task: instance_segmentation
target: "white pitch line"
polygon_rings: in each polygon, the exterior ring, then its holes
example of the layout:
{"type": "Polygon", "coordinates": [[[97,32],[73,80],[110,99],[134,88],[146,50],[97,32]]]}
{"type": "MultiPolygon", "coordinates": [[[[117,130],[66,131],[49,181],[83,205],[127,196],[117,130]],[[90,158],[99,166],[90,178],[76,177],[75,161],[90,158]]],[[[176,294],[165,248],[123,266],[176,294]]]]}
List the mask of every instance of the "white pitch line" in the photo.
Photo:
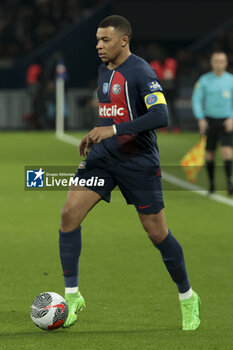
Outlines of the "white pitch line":
{"type": "MultiPolygon", "coordinates": [[[[201,187],[187,182],[167,173],[163,172],[162,173],[162,178],[169,183],[173,184],[177,186],[188,190],[196,194],[198,194],[207,198],[218,202],[223,204],[228,205],[233,207],[233,200],[225,197],[221,195],[217,194],[208,195],[208,191],[205,189],[201,187]]],[[[77,146],[80,144],[81,140],[75,137],[62,133],[60,134],[56,134],[56,137],[60,140],[69,144],[71,144],[77,146]]]]}
{"type": "Polygon", "coordinates": [[[60,140],[69,144],[71,144],[75,146],[78,146],[80,144],[81,140],[75,137],[62,133],[58,133],[57,135],[56,133],[56,137],[60,140]]]}
{"type": "Polygon", "coordinates": [[[167,173],[162,172],[162,179],[163,179],[168,182],[178,186],[179,187],[186,189],[192,192],[208,198],[209,199],[225,204],[231,206],[233,206],[233,200],[218,194],[214,194],[208,195],[208,191],[205,189],[201,187],[187,182],[167,173]]]}

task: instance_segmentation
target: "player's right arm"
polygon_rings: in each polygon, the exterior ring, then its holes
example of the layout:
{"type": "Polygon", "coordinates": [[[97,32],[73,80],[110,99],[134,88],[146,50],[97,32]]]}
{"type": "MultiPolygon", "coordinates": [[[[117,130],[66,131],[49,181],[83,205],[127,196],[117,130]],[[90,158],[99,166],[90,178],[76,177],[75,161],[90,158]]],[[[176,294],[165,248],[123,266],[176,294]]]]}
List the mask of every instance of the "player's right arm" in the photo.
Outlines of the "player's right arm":
{"type": "Polygon", "coordinates": [[[192,96],[192,107],[195,118],[198,120],[198,124],[199,128],[201,134],[205,134],[207,127],[208,129],[208,124],[206,120],[205,121],[205,116],[203,106],[205,90],[204,89],[204,85],[201,78],[195,84],[192,96]]]}
{"type": "Polygon", "coordinates": [[[80,156],[84,156],[86,157],[92,145],[92,140],[91,142],[90,138],[88,134],[86,135],[85,135],[81,141],[79,146],[78,148],[79,154],[80,156]]]}

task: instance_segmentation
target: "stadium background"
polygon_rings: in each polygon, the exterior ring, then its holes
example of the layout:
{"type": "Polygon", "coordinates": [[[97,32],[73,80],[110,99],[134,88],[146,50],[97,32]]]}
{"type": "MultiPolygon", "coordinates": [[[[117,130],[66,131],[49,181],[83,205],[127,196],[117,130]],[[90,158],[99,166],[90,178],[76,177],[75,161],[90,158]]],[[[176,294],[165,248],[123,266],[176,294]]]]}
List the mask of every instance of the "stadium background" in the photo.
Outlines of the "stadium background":
{"type": "Polygon", "coordinates": [[[67,68],[66,99],[67,129],[83,129],[93,127],[94,103],[92,99],[96,83],[97,71],[99,63],[95,48],[96,42],[95,37],[96,27],[101,18],[115,12],[124,15],[132,22],[133,30],[132,51],[150,62],[155,60],[164,62],[167,57],[172,57],[177,63],[176,75],[171,88],[172,96],[171,101],[173,114],[176,114],[180,128],[187,130],[195,129],[196,125],[191,111],[190,98],[194,82],[203,73],[209,69],[209,54],[214,49],[222,48],[227,51],[230,60],[229,71],[233,72],[233,39],[232,20],[233,6],[231,1],[195,1],[132,1],[80,1],[70,0],[65,3],[60,0],[55,1],[39,0],[30,1],[24,0],[2,0],[0,7],[1,26],[0,31],[0,98],[1,102],[0,117],[0,129],[11,129],[51,128],[54,123],[54,67],[59,60],[63,60],[67,68]],[[37,108],[36,113],[43,120],[38,124],[30,119],[33,107],[31,85],[26,77],[28,68],[35,63],[43,69],[38,79],[40,86],[37,90],[37,108]],[[46,116],[49,121],[45,122],[46,116]]]}
{"type": "MultiPolygon", "coordinates": [[[[229,71],[233,72],[233,3],[229,1],[138,1],[50,0],[1,0],[0,5],[0,156],[1,172],[0,181],[1,245],[0,264],[1,286],[1,312],[0,349],[72,349],[91,350],[100,349],[129,350],[154,349],[169,350],[188,349],[219,350],[232,349],[232,297],[232,206],[232,200],[225,196],[225,182],[220,160],[218,157],[218,194],[210,200],[203,191],[195,192],[195,187],[185,185],[185,178],[179,166],[181,157],[200,139],[191,109],[190,99],[193,85],[198,77],[209,69],[209,55],[213,49],[224,49],[229,57],[229,71]],[[101,202],[84,222],[83,253],[81,260],[81,290],[86,298],[88,307],[80,316],[79,324],[71,329],[47,333],[35,328],[30,319],[29,313],[31,302],[41,292],[49,290],[63,294],[63,283],[58,254],[58,232],[60,210],[67,194],[63,191],[25,191],[25,166],[76,166],[80,162],[75,145],[85,132],[94,125],[97,117],[95,87],[99,60],[96,54],[95,27],[103,17],[114,13],[124,15],[131,21],[133,29],[132,51],[150,61],[171,58],[177,62],[176,77],[165,87],[173,91],[169,106],[172,118],[174,112],[179,124],[179,130],[170,123],[168,133],[158,133],[161,158],[165,173],[172,174],[173,178],[165,177],[163,182],[168,224],[183,246],[193,287],[199,292],[202,300],[202,324],[200,330],[194,334],[184,334],[180,329],[180,315],[175,286],[171,284],[159,256],[154,251],[139,225],[133,208],[126,206],[119,191],[113,191],[111,206],[101,202]],[[72,142],[58,139],[54,131],[56,106],[55,95],[56,64],[63,62],[67,72],[65,101],[65,129],[72,142]]],[[[204,171],[197,184],[204,190],[207,185],[204,171]]]]}

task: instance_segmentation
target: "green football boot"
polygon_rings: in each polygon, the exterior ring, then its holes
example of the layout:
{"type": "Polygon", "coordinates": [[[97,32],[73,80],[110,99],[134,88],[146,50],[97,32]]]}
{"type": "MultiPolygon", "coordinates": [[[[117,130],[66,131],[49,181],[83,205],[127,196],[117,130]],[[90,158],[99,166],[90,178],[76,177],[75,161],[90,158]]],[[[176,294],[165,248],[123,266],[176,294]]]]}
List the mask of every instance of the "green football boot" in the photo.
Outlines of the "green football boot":
{"type": "Polygon", "coordinates": [[[188,331],[195,330],[199,327],[200,323],[200,299],[197,293],[193,291],[192,293],[193,293],[191,297],[187,299],[183,300],[180,301],[181,306],[182,318],[182,329],[188,331]]]}
{"type": "Polygon", "coordinates": [[[66,320],[64,324],[63,323],[63,328],[68,328],[72,325],[77,321],[77,313],[78,311],[82,311],[85,306],[85,301],[80,292],[79,291],[76,293],[69,293],[65,295],[65,299],[67,303],[68,307],[68,315],[66,320]]]}

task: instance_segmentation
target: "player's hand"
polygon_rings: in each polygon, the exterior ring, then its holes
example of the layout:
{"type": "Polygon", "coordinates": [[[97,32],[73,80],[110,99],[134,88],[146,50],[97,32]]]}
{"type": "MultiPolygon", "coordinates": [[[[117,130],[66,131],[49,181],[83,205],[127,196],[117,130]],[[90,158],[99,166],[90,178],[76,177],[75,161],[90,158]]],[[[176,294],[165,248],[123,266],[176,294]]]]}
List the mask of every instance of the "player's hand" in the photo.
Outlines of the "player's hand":
{"type": "Polygon", "coordinates": [[[231,132],[233,131],[233,118],[227,118],[224,122],[225,131],[230,133],[231,132]]]}
{"type": "Polygon", "coordinates": [[[204,119],[199,119],[198,122],[198,124],[201,136],[202,135],[204,135],[208,127],[208,122],[204,119]]]}
{"type": "Polygon", "coordinates": [[[86,157],[92,145],[92,143],[88,135],[89,134],[85,135],[83,139],[82,139],[80,144],[78,148],[79,154],[80,156],[84,156],[86,157]]]}
{"type": "Polygon", "coordinates": [[[115,135],[114,134],[113,126],[105,126],[103,127],[96,127],[89,132],[88,135],[92,143],[94,143],[98,144],[104,139],[109,138],[115,135]]]}

